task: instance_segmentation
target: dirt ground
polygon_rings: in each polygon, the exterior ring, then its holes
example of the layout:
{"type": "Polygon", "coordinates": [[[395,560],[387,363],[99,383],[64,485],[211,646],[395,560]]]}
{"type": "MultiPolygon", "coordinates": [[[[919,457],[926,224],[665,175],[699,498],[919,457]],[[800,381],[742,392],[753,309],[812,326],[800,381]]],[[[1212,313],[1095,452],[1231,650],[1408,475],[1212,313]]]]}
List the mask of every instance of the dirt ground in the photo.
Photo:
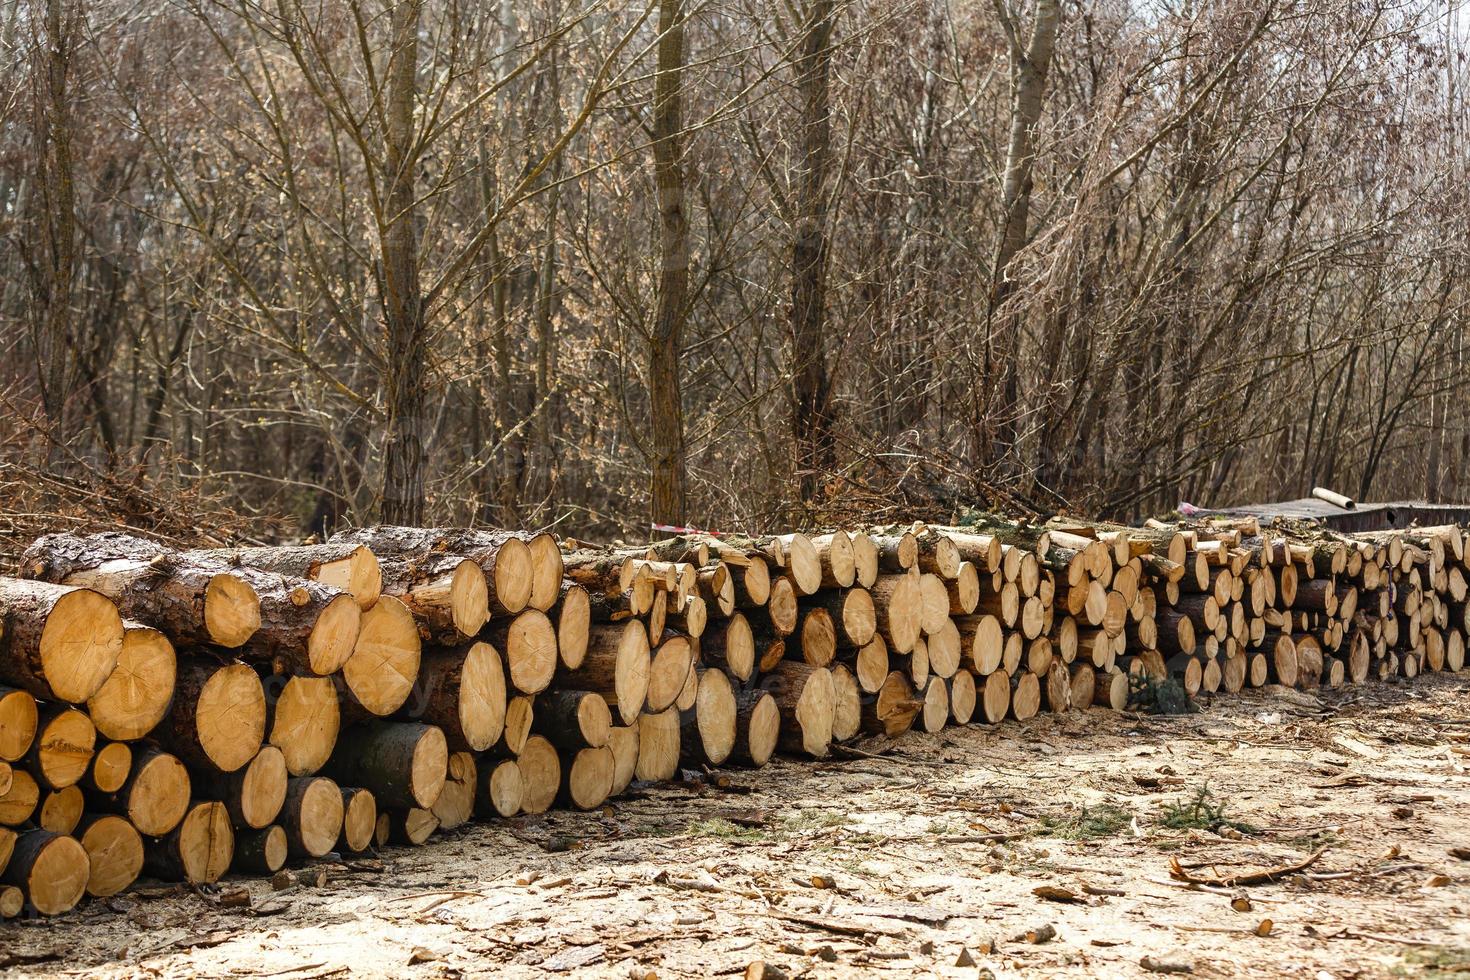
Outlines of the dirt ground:
{"type": "Polygon", "coordinates": [[[376,859],[323,865],[326,879],[274,890],[270,881],[239,879],[197,893],[155,883],[56,920],[0,926],[0,966],[15,976],[181,977],[196,975],[273,978],[522,976],[691,977],[737,975],[759,959],[791,976],[1106,977],[1182,972],[1209,977],[1470,977],[1470,673],[1309,695],[1268,689],[1216,701],[1190,717],[1138,717],[1093,710],[994,728],[971,727],[864,744],[864,754],[839,763],[784,762],[727,778],[643,789],[596,814],[563,813],[461,829],[419,849],[391,848],[376,859]],[[1184,875],[1214,880],[1308,863],[1258,886],[1192,885],[1171,878],[1171,861],[1184,875]]]}

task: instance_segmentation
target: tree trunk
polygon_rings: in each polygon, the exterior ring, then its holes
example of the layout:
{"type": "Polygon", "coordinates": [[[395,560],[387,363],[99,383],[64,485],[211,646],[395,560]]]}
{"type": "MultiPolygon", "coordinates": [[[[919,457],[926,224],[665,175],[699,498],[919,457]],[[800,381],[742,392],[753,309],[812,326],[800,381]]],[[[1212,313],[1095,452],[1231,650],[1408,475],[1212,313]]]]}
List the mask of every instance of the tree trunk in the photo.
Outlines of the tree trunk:
{"type": "Polygon", "coordinates": [[[792,251],[792,367],[794,394],[792,424],[801,499],[809,502],[817,492],[821,475],[836,463],[826,345],[826,279],[829,244],[827,222],[827,183],[831,160],[829,76],[835,0],[815,0],[804,38],[797,85],[802,105],[802,165],[796,180],[795,223],[792,251]]]}
{"type": "Polygon", "coordinates": [[[396,524],[423,524],[425,511],[425,472],[427,464],[425,401],[427,331],[420,286],[415,178],[417,161],[414,117],[419,27],[422,0],[401,0],[393,7],[392,46],[387,65],[385,152],[386,211],[380,216],[382,276],[381,280],[386,347],[384,472],[381,511],[383,521],[396,524]]]}
{"type": "Polygon", "coordinates": [[[689,248],[681,142],[685,7],[683,0],[660,0],[656,73],[653,108],[653,154],[660,220],[659,250],[660,268],[654,326],[649,337],[649,382],[652,452],[651,520],[656,523],[684,524],[687,504],[684,431],[681,399],[680,366],[683,328],[688,312],[689,248]]]}
{"type": "Polygon", "coordinates": [[[998,381],[1001,400],[990,415],[997,422],[998,440],[991,453],[992,461],[1007,457],[1014,459],[1019,401],[1020,318],[1001,308],[1016,288],[1010,264],[1027,242],[1035,155],[1035,131],[1040,115],[1059,19],[1059,0],[1037,0],[1030,40],[1025,43],[1017,33],[1019,25],[1008,21],[1011,92],[1011,126],[1003,179],[1001,224],[993,270],[993,282],[987,326],[987,373],[992,381],[998,381]]]}

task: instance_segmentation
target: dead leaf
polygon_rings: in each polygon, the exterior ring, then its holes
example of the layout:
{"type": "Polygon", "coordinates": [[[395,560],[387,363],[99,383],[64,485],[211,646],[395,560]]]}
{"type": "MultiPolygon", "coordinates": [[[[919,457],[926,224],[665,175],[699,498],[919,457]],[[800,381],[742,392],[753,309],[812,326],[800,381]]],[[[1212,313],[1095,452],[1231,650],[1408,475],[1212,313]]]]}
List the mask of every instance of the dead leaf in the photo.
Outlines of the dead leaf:
{"type": "Polygon", "coordinates": [[[1233,910],[1242,913],[1252,911],[1253,907],[1251,900],[1246,894],[1240,894],[1233,897],[1230,904],[1233,910]]]}
{"type": "Polygon", "coordinates": [[[408,965],[414,965],[423,963],[434,962],[442,958],[440,954],[423,947],[416,947],[412,952],[408,961],[408,965]]]}
{"type": "Polygon", "coordinates": [[[976,966],[976,962],[968,947],[962,947],[956,960],[954,966],[959,968],[976,966]]]}
{"type": "Polygon", "coordinates": [[[1433,876],[1425,882],[1425,887],[1435,888],[1449,885],[1452,879],[1448,875],[1438,874],[1433,876]]]}
{"type": "Polygon", "coordinates": [[[1255,930],[1255,934],[1259,937],[1266,937],[1270,935],[1274,925],[1271,919],[1265,918],[1259,923],[1255,930]]]}
{"type": "Polygon", "coordinates": [[[1447,852],[1452,856],[1460,860],[1470,861],[1470,847],[1453,847],[1447,852]]]}

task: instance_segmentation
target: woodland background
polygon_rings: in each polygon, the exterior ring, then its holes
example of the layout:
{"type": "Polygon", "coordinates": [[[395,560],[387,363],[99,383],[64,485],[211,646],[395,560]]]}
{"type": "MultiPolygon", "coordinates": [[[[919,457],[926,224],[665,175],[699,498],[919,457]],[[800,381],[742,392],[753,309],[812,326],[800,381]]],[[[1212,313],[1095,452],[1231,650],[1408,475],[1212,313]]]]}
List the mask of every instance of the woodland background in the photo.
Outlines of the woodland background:
{"type": "Polygon", "coordinates": [[[0,5],[0,537],[99,518],[157,531],[210,526],[258,540],[375,519],[547,526],[584,535],[642,534],[651,519],[733,530],[982,506],[1132,518],[1174,508],[1294,497],[1321,483],[1364,498],[1463,499],[1470,452],[1470,404],[1462,396],[1470,281],[1466,11],[1457,0],[195,0],[5,0],[0,5]]]}

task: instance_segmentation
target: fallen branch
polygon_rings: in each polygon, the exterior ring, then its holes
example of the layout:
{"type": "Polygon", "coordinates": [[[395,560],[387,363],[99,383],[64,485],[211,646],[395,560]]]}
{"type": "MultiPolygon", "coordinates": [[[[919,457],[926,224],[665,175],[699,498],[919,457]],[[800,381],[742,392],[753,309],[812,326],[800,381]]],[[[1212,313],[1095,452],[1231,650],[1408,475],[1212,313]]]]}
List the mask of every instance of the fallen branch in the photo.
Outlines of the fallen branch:
{"type": "Polygon", "coordinates": [[[1296,864],[1221,878],[1195,876],[1186,871],[1177,858],[1171,859],[1170,866],[1171,878],[1191,884],[1231,888],[1250,885],[1273,883],[1281,877],[1301,871],[1315,863],[1329,848],[1325,845],[1296,864]]]}

